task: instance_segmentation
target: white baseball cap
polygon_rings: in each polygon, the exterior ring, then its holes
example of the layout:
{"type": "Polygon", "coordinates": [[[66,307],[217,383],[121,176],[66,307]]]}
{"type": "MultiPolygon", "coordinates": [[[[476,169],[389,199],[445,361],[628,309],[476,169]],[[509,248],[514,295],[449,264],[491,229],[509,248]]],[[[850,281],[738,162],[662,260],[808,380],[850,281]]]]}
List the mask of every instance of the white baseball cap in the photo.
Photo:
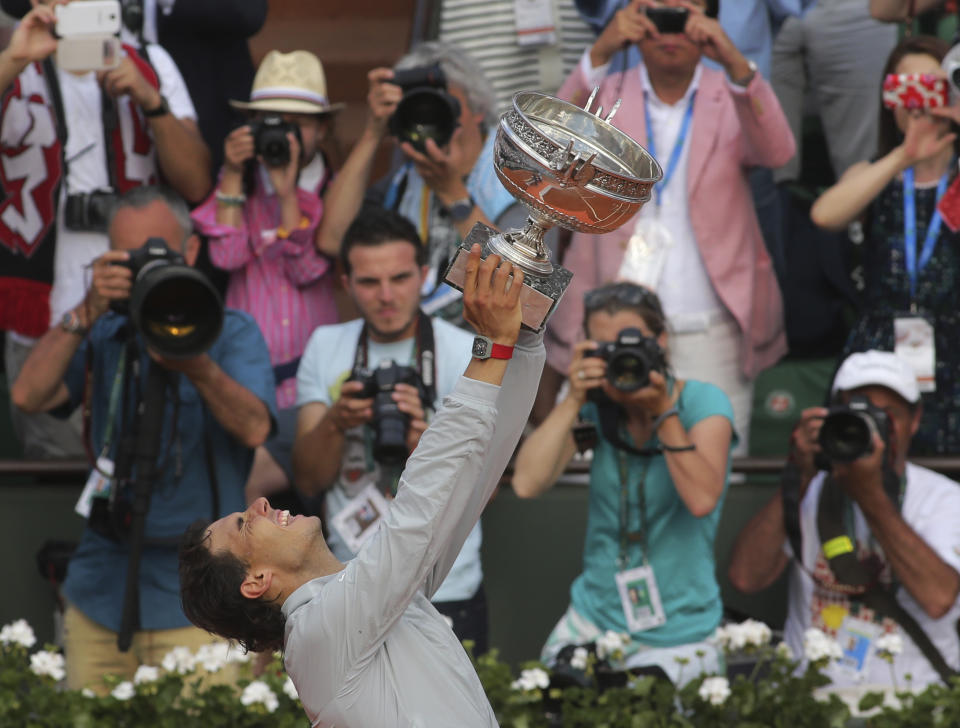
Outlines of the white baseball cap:
{"type": "Polygon", "coordinates": [[[892,352],[875,350],[851,354],[845,359],[836,373],[831,390],[832,395],[839,391],[847,391],[866,386],[883,386],[895,392],[912,405],[920,400],[920,396],[915,372],[909,363],[892,352]]]}

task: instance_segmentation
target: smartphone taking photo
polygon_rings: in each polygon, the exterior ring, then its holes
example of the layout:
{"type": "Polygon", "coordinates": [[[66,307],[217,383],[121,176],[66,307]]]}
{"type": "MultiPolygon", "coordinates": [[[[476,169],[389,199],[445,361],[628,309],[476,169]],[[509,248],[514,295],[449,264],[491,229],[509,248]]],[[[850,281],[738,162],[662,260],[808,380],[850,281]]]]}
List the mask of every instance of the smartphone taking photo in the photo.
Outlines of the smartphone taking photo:
{"type": "Polygon", "coordinates": [[[83,72],[112,69],[119,65],[121,57],[121,47],[119,35],[121,26],[121,12],[119,0],[76,0],[54,7],[55,18],[54,33],[58,40],[56,55],[57,66],[63,70],[83,72]]]}

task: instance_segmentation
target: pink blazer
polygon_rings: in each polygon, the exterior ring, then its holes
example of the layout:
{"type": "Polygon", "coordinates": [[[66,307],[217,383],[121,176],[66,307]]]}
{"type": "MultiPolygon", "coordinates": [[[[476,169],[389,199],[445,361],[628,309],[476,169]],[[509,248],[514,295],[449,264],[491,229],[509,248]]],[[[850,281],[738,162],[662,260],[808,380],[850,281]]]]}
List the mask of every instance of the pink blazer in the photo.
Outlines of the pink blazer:
{"type": "MultiPolygon", "coordinates": [[[[742,94],[731,92],[724,73],[704,67],[695,99],[687,178],[693,231],[708,273],[719,297],[741,327],[741,369],[749,379],[776,362],[787,351],[781,294],[760,230],[747,177],[748,166],[782,167],[795,153],[795,142],[787,121],[770,85],[758,73],[742,94]]],[[[550,321],[547,336],[548,363],[565,374],[572,356],[572,345],[583,337],[583,293],[616,277],[634,225],[633,219],[618,230],[603,236],[575,233],[563,264],[575,275],[550,321]]],[[[614,124],[640,143],[647,144],[641,75],[635,68],[605,78],[595,103],[610,110],[622,80],[619,96],[623,101],[614,124]]],[[[591,90],[578,64],[558,92],[558,96],[583,106],[591,90]]]]}

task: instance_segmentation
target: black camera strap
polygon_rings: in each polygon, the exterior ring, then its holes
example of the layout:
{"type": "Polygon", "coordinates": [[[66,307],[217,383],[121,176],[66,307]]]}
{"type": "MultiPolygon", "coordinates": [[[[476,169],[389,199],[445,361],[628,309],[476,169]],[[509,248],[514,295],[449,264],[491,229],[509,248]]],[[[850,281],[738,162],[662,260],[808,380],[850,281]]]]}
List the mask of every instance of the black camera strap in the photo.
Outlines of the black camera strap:
{"type": "MultiPolygon", "coordinates": [[[[603,437],[617,449],[639,456],[646,457],[650,456],[661,455],[666,452],[686,452],[696,450],[695,445],[675,447],[661,443],[649,448],[638,448],[623,439],[620,435],[620,426],[624,410],[612,400],[600,389],[590,391],[589,399],[596,404],[600,428],[603,437]]],[[[657,433],[651,433],[654,437],[657,433]]]]}
{"type": "Polygon", "coordinates": [[[42,61],[43,75],[54,111],[56,131],[60,146],[62,183],[66,184],[68,173],[68,164],[66,156],[66,151],[68,136],[68,131],[66,123],[62,94],[55,65],[50,55],[42,61]]]}
{"type": "MultiPolygon", "coordinates": [[[[437,395],[436,386],[435,338],[430,317],[421,310],[418,315],[415,338],[416,349],[414,359],[416,368],[422,384],[424,400],[422,403],[425,408],[434,409],[437,395]]],[[[353,371],[369,368],[369,350],[368,327],[364,321],[358,340],[354,361],[353,371]]]]}

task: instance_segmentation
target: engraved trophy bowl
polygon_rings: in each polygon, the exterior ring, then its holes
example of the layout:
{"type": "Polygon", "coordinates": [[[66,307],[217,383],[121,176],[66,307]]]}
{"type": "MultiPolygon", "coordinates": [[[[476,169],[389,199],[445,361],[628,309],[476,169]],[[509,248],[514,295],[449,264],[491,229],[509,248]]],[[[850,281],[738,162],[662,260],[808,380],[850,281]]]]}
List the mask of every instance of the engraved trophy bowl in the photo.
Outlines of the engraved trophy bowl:
{"type": "Polygon", "coordinates": [[[605,119],[601,110],[590,112],[596,89],[584,108],[539,92],[521,92],[514,95],[512,109],[501,116],[494,145],[494,167],[501,184],[530,211],[524,229],[499,233],[479,223],[469,233],[447,271],[446,281],[462,290],[467,254],[473,242],[481,242],[484,257],[492,253],[512,262],[524,272],[523,324],[540,331],[573,276],[571,272],[552,263],[543,235],[554,225],[577,231],[601,234],[613,231],[629,220],[650,198],[653,185],[663,177],[660,165],[641,145],[611,124],[619,100],[605,119]]]}

